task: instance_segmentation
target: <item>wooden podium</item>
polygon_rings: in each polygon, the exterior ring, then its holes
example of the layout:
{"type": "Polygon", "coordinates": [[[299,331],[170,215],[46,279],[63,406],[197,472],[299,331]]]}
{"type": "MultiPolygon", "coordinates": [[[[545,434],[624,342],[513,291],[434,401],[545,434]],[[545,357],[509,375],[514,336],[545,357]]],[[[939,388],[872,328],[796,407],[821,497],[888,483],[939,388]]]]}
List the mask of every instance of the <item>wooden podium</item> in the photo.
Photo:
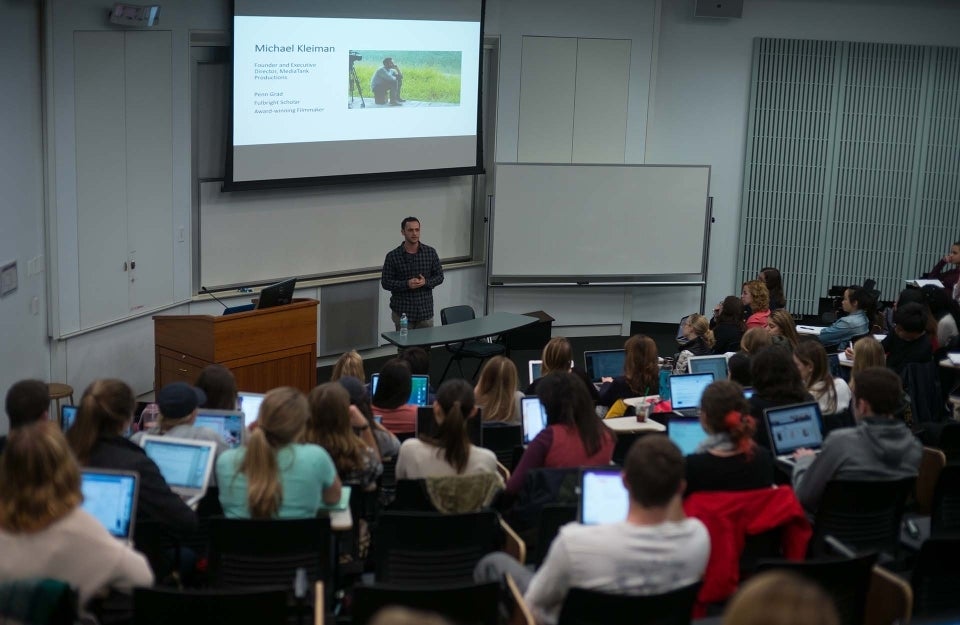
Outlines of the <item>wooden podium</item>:
{"type": "Polygon", "coordinates": [[[239,391],[262,392],[281,386],[293,386],[306,393],[316,385],[317,301],[312,299],[294,299],[291,304],[271,308],[221,316],[201,315],[154,315],[155,347],[155,391],[172,382],[181,381],[194,384],[202,369],[209,364],[222,364],[234,373],[239,391]]]}

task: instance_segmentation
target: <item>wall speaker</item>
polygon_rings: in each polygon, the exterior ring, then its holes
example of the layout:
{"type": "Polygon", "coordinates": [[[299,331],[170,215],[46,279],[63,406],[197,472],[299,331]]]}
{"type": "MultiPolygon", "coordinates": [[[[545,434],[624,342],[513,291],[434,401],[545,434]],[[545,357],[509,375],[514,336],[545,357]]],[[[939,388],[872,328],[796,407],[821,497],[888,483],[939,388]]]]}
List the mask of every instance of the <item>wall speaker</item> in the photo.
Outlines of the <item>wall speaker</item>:
{"type": "Polygon", "coordinates": [[[743,0],[695,0],[695,17],[724,18],[742,18],[743,0]]]}

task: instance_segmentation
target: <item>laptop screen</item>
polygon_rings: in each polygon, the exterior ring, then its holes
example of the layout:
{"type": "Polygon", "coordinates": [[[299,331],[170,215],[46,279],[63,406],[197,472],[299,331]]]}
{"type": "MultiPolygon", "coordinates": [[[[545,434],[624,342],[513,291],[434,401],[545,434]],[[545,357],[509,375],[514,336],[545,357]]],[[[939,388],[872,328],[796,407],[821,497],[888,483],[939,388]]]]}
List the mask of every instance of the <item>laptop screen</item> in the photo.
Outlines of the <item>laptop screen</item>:
{"type": "Polygon", "coordinates": [[[260,406],[264,398],[264,394],[245,392],[238,393],[237,408],[243,412],[244,416],[244,424],[247,428],[257,420],[260,406]]]}
{"type": "Polygon", "coordinates": [[[714,380],[722,380],[728,378],[727,358],[723,355],[712,355],[708,356],[694,356],[689,359],[689,373],[714,373],[714,380]]]}
{"type": "Polygon", "coordinates": [[[547,421],[547,415],[539,398],[535,396],[530,397],[523,397],[521,400],[521,408],[523,431],[523,444],[528,444],[546,427],[547,421]]]}
{"type": "Polygon", "coordinates": [[[137,474],[133,472],[117,472],[101,470],[83,469],[81,473],[81,489],[83,497],[82,508],[97,519],[115,538],[131,539],[137,493],[137,474]]]}
{"type": "MultiPolygon", "coordinates": [[[[413,375],[411,379],[411,392],[407,403],[423,407],[429,406],[428,400],[429,386],[429,375],[413,375]]],[[[379,380],[379,374],[373,374],[371,377],[371,396],[376,393],[379,380]]]]}
{"type": "Polygon", "coordinates": [[[208,475],[211,456],[214,452],[215,444],[198,441],[196,443],[180,439],[163,440],[155,437],[145,437],[143,446],[146,453],[157,465],[164,478],[170,486],[192,489],[201,489],[205,488],[208,475]]]}
{"type": "Polygon", "coordinates": [[[70,429],[75,422],[78,410],[76,406],[61,405],[60,424],[61,430],[65,432],[70,429]]]}
{"type": "Polygon", "coordinates": [[[592,381],[598,382],[604,377],[615,377],[623,374],[625,354],[625,350],[621,349],[615,350],[585,351],[584,356],[585,370],[592,381]]]}
{"type": "Polygon", "coordinates": [[[530,383],[542,377],[542,360],[528,360],[528,378],[530,383]]]}
{"type": "Polygon", "coordinates": [[[777,456],[787,455],[801,448],[818,449],[822,444],[821,421],[819,406],[817,402],[809,402],[771,408],[764,410],[764,418],[766,419],[772,448],[777,456]]]}
{"type": "Polygon", "coordinates": [[[714,380],[713,372],[697,374],[675,375],[669,378],[672,407],[674,410],[695,409],[699,407],[701,397],[704,391],[714,380]]]}
{"type": "Polygon", "coordinates": [[[217,432],[224,441],[231,449],[240,446],[243,440],[243,434],[245,426],[243,413],[238,411],[226,411],[212,410],[200,408],[197,415],[194,425],[200,427],[205,427],[217,432]]]}
{"type": "Polygon", "coordinates": [[[667,423],[667,433],[670,440],[676,444],[684,456],[690,455],[696,452],[698,446],[708,435],[704,430],[698,418],[670,417],[667,423]]]}
{"type": "Polygon", "coordinates": [[[615,523],[624,521],[627,517],[629,506],[629,494],[623,484],[620,469],[584,469],[581,474],[581,489],[579,505],[579,521],[585,525],[593,525],[615,523]]]}

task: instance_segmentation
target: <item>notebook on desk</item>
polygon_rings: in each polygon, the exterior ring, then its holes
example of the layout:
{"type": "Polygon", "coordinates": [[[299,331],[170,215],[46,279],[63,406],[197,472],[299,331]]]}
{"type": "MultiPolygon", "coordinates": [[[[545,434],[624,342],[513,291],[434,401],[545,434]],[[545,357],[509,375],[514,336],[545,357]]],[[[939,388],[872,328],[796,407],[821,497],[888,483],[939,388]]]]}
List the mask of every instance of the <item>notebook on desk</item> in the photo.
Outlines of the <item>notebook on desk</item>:
{"type": "Polygon", "coordinates": [[[704,391],[714,380],[714,373],[700,373],[696,374],[673,375],[669,379],[671,404],[672,410],[683,416],[697,416],[701,397],[704,391]]]}
{"type": "MultiPolygon", "coordinates": [[[[410,396],[407,403],[422,407],[426,407],[430,405],[428,401],[429,387],[429,376],[416,374],[411,376],[411,389],[410,396]]],[[[371,398],[376,392],[379,381],[379,374],[373,374],[371,377],[371,398]]]]}
{"type": "Polygon", "coordinates": [[[245,426],[245,417],[243,412],[239,410],[219,410],[199,408],[194,425],[200,427],[205,427],[218,433],[230,449],[241,446],[244,440],[245,426]]]}
{"type": "Polygon", "coordinates": [[[190,506],[194,508],[206,492],[212,471],[216,452],[216,443],[212,441],[175,438],[167,436],[146,435],[141,438],[140,443],[146,453],[157,465],[161,473],[173,492],[177,494],[190,506]]]}
{"type": "Polygon", "coordinates": [[[727,379],[728,373],[727,356],[721,355],[690,356],[688,363],[690,373],[714,373],[714,380],[722,380],[727,379]]]}
{"type": "Polygon", "coordinates": [[[580,475],[580,495],[578,509],[578,521],[585,525],[596,525],[623,522],[627,517],[629,506],[629,494],[623,483],[620,468],[583,468],[580,475]]]}
{"type": "Polygon", "coordinates": [[[237,405],[238,409],[242,411],[244,415],[244,423],[245,427],[250,427],[258,418],[260,406],[265,396],[264,394],[247,392],[239,392],[238,395],[237,405]]]}
{"type": "Polygon", "coordinates": [[[764,409],[763,414],[767,426],[771,447],[777,460],[791,466],[796,464],[792,454],[798,449],[805,448],[818,452],[822,444],[822,420],[819,404],[815,402],[807,402],[764,409]]]}
{"type": "Polygon", "coordinates": [[[83,468],[81,472],[81,490],[83,497],[82,508],[98,520],[112,536],[131,546],[134,531],[139,482],[138,472],[101,469],[83,468]]]}
{"type": "Polygon", "coordinates": [[[526,396],[521,399],[521,409],[523,432],[523,444],[527,445],[546,427],[547,419],[545,410],[540,400],[537,396],[526,396]]]}

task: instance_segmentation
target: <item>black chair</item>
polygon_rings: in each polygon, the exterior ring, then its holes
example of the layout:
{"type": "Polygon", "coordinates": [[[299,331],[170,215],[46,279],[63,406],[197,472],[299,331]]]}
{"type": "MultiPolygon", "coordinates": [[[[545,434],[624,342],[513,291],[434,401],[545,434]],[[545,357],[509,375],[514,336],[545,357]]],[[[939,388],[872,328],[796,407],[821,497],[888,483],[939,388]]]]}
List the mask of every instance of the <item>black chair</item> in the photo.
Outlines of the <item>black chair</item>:
{"type": "Polygon", "coordinates": [[[960,461],[960,423],[956,422],[945,423],[940,432],[937,441],[936,447],[943,451],[947,459],[948,464],[960,461]]]}
{"type": "Polygon", "coordinates": [[[388,511],[381,515],[375,532],[376,576],[378,583],[397,584],[420,588],[472,583],[474,567],[483,556],[498,549],[503,542],[498,514],[490,510],[471,513],[446,515],[433,512],[388,511]]]}
{"type": "Polygon", "coordinates": [[[868,553],[849,558],[834,558],[801,562],[782,560],[763,560],[757,563],[757,573],[773,569],[785,569],[796,573],[819,584],[829,595],[834,602],[843,625],[863,625],[867,598],[871,581],[872,571],[877,559],[877,553],[868,553]]]}
{"type": "Polygon", "coordinates": [[[396,481],[395,497],[389,508],[390,511],[404,511],[437,512],[436,508],[432,503],[427,493],[424,479],[402,479],[396,481]]]}
{"type": "Polygon", "coordinates": [[[513,471],[514,465],[513,459],[516,447],[522,445],[523,429],[521,425],[489,425],[483,427],[482,439],[483,447],[492,451],[496,454],[497,460],[509,470],[513,471]]]}
{"type": "MultiPolygon", "coordinates": [[[[469,340],[446,345],[446,350],[453,355],[448,362],[441,377],[441,382],[444,380],[453,362],[457,362],[461,377],[464,377],[462,366],[462,359],[466,357],[479,359],[478,366],[471,379],[475,379],[484,361],[488,358],[506,353],[506,349],[503,344],[486,342],[481,340],[469,340]]],[[[445,308],[441,310],[441,325],[449,325],[475,319],[475,313],[472,307],[468,305],[460,305],[445,308]]]]}
{"type": "Polygon", "coordinates": [[[701,585],[699,582],[670,592],[654,595],[621,595],[576,588],[570,589],[564,601],[558,620],[558,625],[687,625],[691,622],[693,608],[701,585]]]}
{"type": "Polygon", "coordinates": [[[532,563],[539,566],[545,558],[549,548],[562,526],[577,520],[577,506],[565,504],[547,504],[540,510],[539,521],[533,541],[533,554],[531,559],[532,563]]]}
{"type": "Polygon", "coordinates": [[[914,427],[941,422],[946,416],[946,412],[942,397],[938,364],[932,361],[923,363],[913,363],[906,365],[900,373],[904,389],[910,397],[913,417],[914,427]]]}
{"type": "Polygon", "coordinates": [[[26,579],[0,583],[0,623],[28,623],[32,625],[72,625],[77,622],[79,610],[78,593],[65,582],[53,579],[26,579]]]}
{"type": "Polygon", "coordinates": [[[288,615],[287,592],[282,589],[262,589],[183,591],[156,588],[135,588],[133,594],[133,625],[168,625],[173,622],[179,625],[233,625],[239,623],[280,624],[286,622],[288,615]]]}
{"type": "Polygon", "coordinates": [[[914,596],[914,615],[927,617],[945,613],[960,614],[960,601],[957,594],[960,587],[960,537],[954,536],[950,538],[929,538],[922,546],[911,580],[914,596]]]}
{"type": "Polygon", "coordinates": [[[500,585],[496,582],[457,585],[435,588],[416,588],[379,584],[368,586],[362,585],[354,587],[352,624],[363,625],[370,622],[375,614],[384,607],[397,606],[437,613],[458,624],[467,625],[498,625],[498,600],[500,596],[500,585]]]}
{"type": "Polygon", "coordinates": [[[947,533],[960,533],[960,464],[947,464],[940,472],[933,494],[931,516],[931,535],[935,536],[947,533]]]}
{"type": "Polygon", "coordinates": [[[915,477],[889,481],[847,481],[835,480],[828,483],[815,516],[814,531],[809,547],[810,556],[819,556],[829,554],[824,537],[831,535],[859,552],[872,551],[896,554],[898,549],[900,528],[907,497],[913,490],[915,477]]]}

